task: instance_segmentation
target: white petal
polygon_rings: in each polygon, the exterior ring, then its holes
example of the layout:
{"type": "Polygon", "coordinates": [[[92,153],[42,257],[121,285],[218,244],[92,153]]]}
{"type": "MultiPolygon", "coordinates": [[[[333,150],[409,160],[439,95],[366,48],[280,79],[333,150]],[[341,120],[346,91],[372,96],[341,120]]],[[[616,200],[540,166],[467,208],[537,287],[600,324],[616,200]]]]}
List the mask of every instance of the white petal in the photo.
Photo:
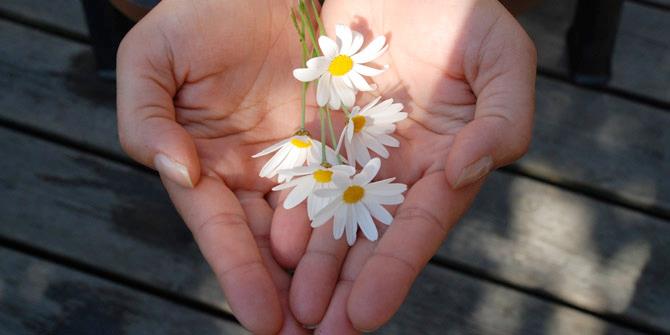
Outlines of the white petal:
{"type": "Polygon", "coordinates": [[[363,144],[358,136],[356,136],[352,139],[352,143],[353,147],[356,147],[356,160],[361,166],[365,166],[370,160],[371,158],[369,153],[367,149],[363,144]]]}
{"type": "Polygon", "coordinates": [[[331,83],[330,85],[331,76],[329,73],[325,73],[324,75],[320,77],[317,86],[317,93],[316,91],[317,99],[317,104],[322,107],[326,105],[330,99],[331,93],[330,95],[331,89],[331,83]]]}
{"type": "Polygon", "coordinates": [[[354,71],[351,71],[346,75],[353,84],[357,90],[365,92],[374,90],[375,88],[369,84],[367,82],[361,75],[354,71]]]}
{"type": "Polygon", "coordinates": [[[366,206],[374,218],[386,225],[390,225],[392,223],[393,219],[392,215],[382,206],[376,203],[364,199],[363,201],[366,206]]]}
{"type": "Polygon", "coordinates": [[[327,222],[331,218],[332,218],[335,212],[342,203],[339,198],[335,199],[320,211],[316,213],[315,217],[311,224],[311,227],[315,228],[319,227],[327,222]]]}
{"type": "Polygon", "coordinates": [[[350,121],[350,122],[347,123],[346,128],[346,138],[348,142],[351,142],[353,138],[355,127],[354,123],[350,121]]]}
{"type": "Polygon", "coordinates": [[[292,153],[290,144],[286,146],[284,146],[264,165],[259,174],[259,176],[263,177],[272,178],[276,173],[276,168],[292,153]]]}
{"type": "Polygon", "coordinates": [[[351,179],[347,176],[339,174],[333,174],[332,177],[332,181],[335,185],[338,188],[342,190],[346,189],[351,183],[351,179]]]}
{"type": "Polygon", "coordinates": [[[316,215],[319,212],[327,206],[330,202],[334,200],[334,198],[324,198],[316,196],[313,193],[308,196],[307,200],[308,206],[308,216],[311,221],[316,215]]]}
{"type": "Polygon", "coordinates": [[[374,137],[368,134],[368,133],[364,131],[360,133],[362,140],[366,147],[376,153],[380,156],[384,158],[388,158],[389,157],[389,153],[387,149],[374,137]]]}
{"type": "Polygon", "coordinates": [[[358,224],[363,232],[363,233],[368,240],[373,241],[377,240],[378,234],[376,227],[368,210],[361,202],[357,202],[355,206],[357,217],[358,224]]]}
{"type": "Polygon", "coordinates": [[[252,158],[256,158],[270,153],[278,150],[285,144],[290,141],[291,138],[289,138],[276,143],[264,149],[258,153],[252,156],[252,158]]]}
{"type": "Polygon", "coordinates": [[[345,149],[348,161],[351,166],[354,167],[356,166],[356,158],[355,160],[356,154],[356,149],[354,145],[349,141],[348,140],[344,142],[345,146],[345,149]]]}
{"type": "Polygon", "coordinates": [[[277,185],[271,189],[274,191],[277,191],[287,189],[293,187],[294,187],[301,182],[302,179],[306,177],[300,177],[302,178],[297,178],[287,182],[277,185]]]}
{"type": "Polygon", "coordinates": [[[310,82],[318,78],[323,74],[324,74],[327,69],[309,68],[299,68],[293,70],[293,76],[298,80],[304,82],[310,82]]]}
{"type": "Polygon", "coordinates": [[[319,190],[315,190],[313,194],[318,197],[325,198],[330,198],[341,197],[342,195],[342,190],[340,189],[317,189],[319,190]]]}
{"type": "Polygon", "coordinates": [[[371,189],[369,190],[373,190],[382,187],[391,183],[397,178],[393,177],[392,178],[388,178],[383,180],[374,182],[367,185],[366,186],[366,190],[371,189]]]}
{"type": "Polygon", "coordinates": [[[365,185],[372,181],[377,174],[381,166],[381,162],[379,158],[373,158],[363,167],[362,171],[353,178],[353,183],[357,185],[365,185]]]}
{"type": "Polygon", "coordinates": [[[368,111],[380,101],[382,97],[380,96],[378,96],[378,97],[371,101],[362,108],[360,110],[361,115],[365,116],[368,115],[369,115],[369,113],[368,111]]]}
{"type": "Polygon", "coordinates": [[[324,56],[317,56],[319,57],[314,57],[310,59],[306,62],[306,66],[309,68],[318,69],[323,71],[321,72],[325,72],[328,68],[332,60],[324,56]]]}
{"type": "Polygon", "coordinates": [[[364,41],[364,38],[362,34],[356,31],[352,31],[353,37],[352,43],[350,49],[345,52],[341,52],[343,53],[350,56],[355,53],[358,52],[362,45],[364,41]]]}
{"type": "Polygon", "coordinates": [[[353,37],[352,36],[352,32],[350,28],[344,25],[336,24],[335,31],[336,35],[340,42],[340,46],[339,53],[348,55],[347,51],[351,49],[351,45],[353,37]]]}
{"type": "Polygon", "coordinates": [[[404,196],[400,195],[388,196],[381,196],[373,194],[366,194],[366,199],[370,199],[367,201],[378,203],[382,205],[396,205],[402,203],[404,200],[404,196]]]}
{"type": "Polygon", "coordinates": [[[347,217],[350,215],[349,210],[349,206],[340,206],[336,211],[334,216],[334,220],[333,233],[335,239],[339,240],[342,236],[344,232],[347,221],[347,217]]]}
{"type": "Polygon", "coordinates": [[[281,174],[293,176],[298,176],[310,174],[319,169],[319,165],[317,164],[311,164],[307,166],[298,166],[291,169],[281,170],[277,172],[281,174]]]}
{"type": "Polygon", "coordinates": [[[365,193],[370,195],[389,196],[393,196],[401,194],[407,190],[407,186],[405,184],[397,183],[388,184],[382,185],[372,185],[374,184],[366,185],[365,189],[365,193]]]}
{"type": "Polygon", "coordinates": [[[388,69],[388,65],[383,65],[385,66],[381,69],[377,69],[360,64],[355,64],[352,70],[355,71],[360,74],[367,76],[376,76],[383,73],[384,72],[388,69]]]}
{"type": "Polygon", "coordinates": [[[392,136],[384,134],[380,134],[375,136],[376,137],[378,141],[384,145],[392,147],[398,147],[400,146],[400,142],[392,136]]]}
{"type": "Polygon", "coordinates": [[[309,177],[300,179],[305,179],[300,183],[289,193],[284,202],[283,205],[285,209],[289,209],[293,208],[299,204],[307,198],[312,191],[314,187],[314,179],[309,177]]]}
{"type": "Polygon", "coordinates": [[[382,35],[377,37],[366,47],[362,50],[356,54],[351,57],[353,61],[360,64],[369,62],[377,58],[386,51],[389,45],[385,45],[386,40],[384,36],[382,35]]]}
{"type": "Polygon", "coordinates": [[[330,96],[328,104],[331,109],[334,110],[339,110],[341,106],[341,99],[336,89],[335,88],[335,84],[331,75],[330,86],[330,96]]]}
{"type": "Polygon", "coordinates": [[[347,205],[349,208],[346,225],[346,230],[347,242],[349,246],[352,246],[355,242],[356,240],[357,226],[355,219],[356,213],[355,207],[348,205],[347,205]]]}
{"type": "Polygon", "coordinates": [[[399,112],[392,115],[374,116],[370,117],[374,120],[375,125],[376,124],[391,123],[395,123],[403,120],[407,118],[408,114],[404,112],[399,112]]]}
{"type": "Polygon", "coordinates": [[[355,174],[355,172],[356,172],[354,168],[348,165],[342,165],[336,165],[331,168],[332,171],[336,173],[341,173],[347,176],[351,176],[355,174]]]}
{"type": "Polygon", "coordinates": [[[353,106],[355,102],[355,90],[346,86],[341,78],[333,77],[333,85],[336,91],[341,99],[344,106],[349,107],[353,106]]]}
{"type": "Polygon", "coordinates": [[[394,132],[396,128],[395,124],[374,124],[366,128],[366,131],[376,136],[378,135],[385,134],[389,134],[394,132]]]}
{"type": "Polygon", "coordinates": [[[337,43],[328,37],[326,36],[320,36],[318,39],[318,43],[321,50],[324,56],[331,60],[338,55],[338,48],[337,43]]]}

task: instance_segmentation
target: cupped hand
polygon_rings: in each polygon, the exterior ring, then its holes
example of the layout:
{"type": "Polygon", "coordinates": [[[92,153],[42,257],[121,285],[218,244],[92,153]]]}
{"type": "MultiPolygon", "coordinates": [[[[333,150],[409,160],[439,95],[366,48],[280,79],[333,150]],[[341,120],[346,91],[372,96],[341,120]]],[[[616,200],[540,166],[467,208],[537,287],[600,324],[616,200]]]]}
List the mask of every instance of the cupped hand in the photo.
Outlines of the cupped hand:
{"type": "MultiPolygon", "coordinates": [[[[396,209],[394,222],[384,231],[379,241],[371,242],[362,238],[349,250],[342,241],[333,242],[329,227],[315,230],[294,275],[290,296],[292,310],[300,323],[318,325],[317,332],[325,334],[343,334],[374,330],[388,321],[400,306],[416,277],[442,243],[449,230],[467,210],[487,174],[493,169],[511,163],[526,152],[530,139],[533,112],[536,58],[533,44],[514,18],[495,0],[467,1],[372,1],[341,0],[326,2],[321,13],[328,34],[334,37],[334,25],[344,24],[363,33],[369,42],[373,36],[386,35],[390,48],[376,63],[389,65],[388,72],[373,78],[379,89],[374,94],[402,102],[410,117],[398,124],[395,136],[401,143],[382,164],[380,178],[396,177],[409,186],[405,202],[396,209]]],[[[359,96],[359,101],[367,102],[372,96],[359,96]]]]}
{"type": "Polygon", "coordinates": [[[136,160],[158,171],[173,202],[191,231],[203,254],[217,276],[232,311],[244,326],[255,333],[299,333],[305,331],[293,318],[288,308],[289,275],[280,267],[296,261],[308,238],[309,226],[306,220],[295,221],[284,211],[272,209],[280,199],[275,196],[266,198],[273,184],[270,180],[257,177],[264,160],[253,160],[251,156],[265,147],[292,134],[300,123],[300,84],[291,76],[291,70],[300,65],[301,49],[289,13],[293,1],[243,1],[201,0],[196,1],[164,0],[130,31],[123,41],[118,54],[118,119],[120,140],[125,151],[136,160]],[[270,222],[281,227],[271,232],[270,222]],[[271,253],[270,244],[277,250],[276,257],[271,253]]]}

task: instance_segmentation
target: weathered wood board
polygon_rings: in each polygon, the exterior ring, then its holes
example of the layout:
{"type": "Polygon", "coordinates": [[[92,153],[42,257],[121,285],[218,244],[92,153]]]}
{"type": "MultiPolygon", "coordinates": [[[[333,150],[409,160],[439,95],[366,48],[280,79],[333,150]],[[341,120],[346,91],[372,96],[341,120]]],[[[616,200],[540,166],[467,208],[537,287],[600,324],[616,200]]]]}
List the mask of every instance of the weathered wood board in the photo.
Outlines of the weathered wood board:
{"type": "Polygon", "coordinates": [[[82,7],[81,0],[2,0],[0,3],[0,10],[6,14],[14,17],[23,18],[32,21],[37,22],[82,36],[88,36],[88,30],[86,26],[84,11],[82,7]]]}
{"type": "MultiPolygon", "coordinates": [[[[489,274],[529,287],[540,289],[583,306],[602,312],[618,313],[654,324],[670,309],[657,301],[670,287],[654,280],[642,287],[636,287],[637,280],[647,276],[663,278],[667,271],[664,266],[670,251],[670,225],[627,210],[620,209],[522,178],[494,173],[471,212],[455,230],[440,254],[450,260],[467,264],[489,274]],[[647,304],[657,305],[651,313],[644,313],[647,304]],[[556,275],[565,272],[565,278],[556,275]]],[[[11,224],[0,226],[0,232],[26,243],[38,239],[42,247],[76,258],[83,255],[95,265],[108,267],[129,276],[151,264],[156,272],[145,278],[148,282],[166,282],[167,287],[188,291],[190,287],[204,294],[208,302],[226,308],[208,268],[200,258],[190,235],[172,209],[156,178],[130,168],[50,145],[4,131],[0,147],[10,159],[2,163],[6,175],[0,175],[4,198],[15,200],[0,206],[11,224]],[[173,273],[172,278],[166,279],[163,273],[173,273]],[[30,209],[18,204],[31,204],[30,209]]]]}
{"type": "MultiPolygon", "coordinates": [[[[670,12],[628,1],[624,4],[614,53],[612,77],[609,86],[621,90],[630,92],[666,103],[670,103],[670,42],[667,33],[670,29],[670,12]]],[[[565,36],[573,17],[575,0],[566,1],[544,1],[532,10],[518,18],[534,40],[538,51],[538,64],[542,68],[564,74],[568,74],[566,41],[565,36]]]]}
{"type": "MultiPolygon", "coordinates": [[[[31,244],[55,254],[138,281],[194,299],[223,310],[229,310],[212,273],[202,259],[188,231],[170,206],[157,178],[125,166],[0,128],[0,149],[7,158],[0,162],[0,198],[10,200],[0,203],[0,209],[3,213],[0,235],[25,244],[31,244]]],[[[615,333],[621,330],[594,317],[471,277],[429,265],[399,315],[388,325],[389,333],[397,333],[396,329],[413,329],[419,333],[440,333],[445,324],[450,324],[455,333],[469,333],[496,334],[498,329],[514,329],[526,323],[539,327],[529,333],[559,334],[568,329],[607,329],[615,333]]],[[[461,253],[454,259],[455,255],[441,254],[453,261],[462,261],[480,266],[476,261],[488,247],[471,237],[477,234],[466,227],[481,230],[483,244],[491,234],[468,219],[462,225],[468,232],[455,234],[452,243],[481,245],[483,249],[473,252],[472,246],[463,249],[473,253],[461,253]]],[[[577,256],[573,256],[579,266],[583,261],[577,256]]],[[[557,252],[553,256],[561,258],[568,257],[557,252]]],[[[629,272],[631,267],[621,266],[629,272]]],[[[494,270],[504,272],[488,264],[494,270]]],[[[504,175],[494,177],[506,179],[504,175]]]]}
{"type": "Polygon", "coordinates": [[[0,311],[0,334],[13,335],[72,334],[120,335],[127,334],[249,334],[242,327],[235,323],[211,316],[159,298],[60,266],[4,248],[0,248],[0,311]]]}
{"type": "MultiPolygon", "coordinates": [[[[640,207],[657,207],[670,215],[670,179],[666,178],[670,165],[670,131],[670,115],[664,111],[611,96],[540,77],[538,81],[537,111],[533,142],[529,154],[516,165],[530,173],[556,182],[581,185],[608,193],[640,207]]],[[[4,42],[0,47],[0,83],[4,88],[0,93],[0,105],[19,107],[0,109],[0,118],[30,126],[60,137],[64,137],[119,157],[125,157],[116,139],[116,120],[114,108],[114,84],[98,80],[93,74],[92,57],[86,46],[50,36],[12,24],[0,21],[0,37],[4,42]]]]}
{"type": "MultiPolygon", "coordinates": [[[[624,6],[613,63],[614,68],[611,87],[670,103],[670,58],[670,41],[667,37],[667,31],[670,31],[670,11],[659,9],[632,1],[627,1],[624,6]]],[[[545,0],[532,10],[520,17],[521,22],[535,41],[538,48],[540,67],[561,73],[567,74],[565,35],[573,14],[576,0],[556,1],[545,0]]],[[[0,4],[0,10],[15,14],[81,34],[87,34],[80,2],[76,0],[43,1],[35,0],[2,0],[0,4]]],[[[670,6],[669,0],[656,0],[647,2],[670,6]]]]}

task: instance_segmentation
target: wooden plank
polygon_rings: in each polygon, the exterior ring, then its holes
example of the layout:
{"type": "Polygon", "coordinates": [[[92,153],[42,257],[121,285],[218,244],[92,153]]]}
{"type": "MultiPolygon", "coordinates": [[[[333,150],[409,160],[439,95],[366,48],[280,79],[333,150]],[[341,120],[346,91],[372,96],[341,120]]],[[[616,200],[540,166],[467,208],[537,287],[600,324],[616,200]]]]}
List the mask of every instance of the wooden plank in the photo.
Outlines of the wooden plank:
{"type": "MultiPolygon", "coordinates": [[[[670,134],[664,129],[670,129],[670,115],[664,111],[544,78],[538,78],[538,87],[536,125],[534,131],[534,142],[528,155],[518,163],[518,167],[533,174],[558,182],[586,186],[615,196],[640,207],[658,207],[662,212],[670,213],[670,180],[665,177],[670,169],[670,134]]],[[[94,76],[91,53],[85,45],[69,42],[12,24],[0,21],[0,35],[5,43],[0,46],[0,81],[3,89],[0,93],[0,105],[16,107],[0,109],[0,117],[70,139],[120,157],[125,157],[116,139],[116,119],[114,113],[114,83],[102,82],[94,76]]]]}
{"type": "MultiPolygon", "coordinates": [[[[670,11],[660,10],[633,2],[625,2],[623,10],[613,60],[613,72],[609,86],[618,89],[661,101],[670,104],[670,41],[667,37],[667,33],[670,29],[670,11]]],[[[540,67],[567,75],[566,34],[572,19],[576,0],[567,1],[544,1],[534,9],[521,16],[519,20],[534,40],[538,51],[538,63],[540,67]]]]}
{"type": "Polygon", "coordinates": [[[80,0],[51,0],[47,1],[39,0],[2,0],[0,3],[0,11],[7,15],[53,27],[57,29],[74,33],[81,36],[88,36],[88,31],[86,25],[84,12],[80,0]]]}
{"type": "Polygon", "coordinates": [[[235,323],[221,319],[118,285],[0,247],[0,334],[24,335],[53,334],[222,334],[248,334],[245,330],[235,323]]]}
{"type": "MultiPolygon", "coordinates": [[[[229,310],[212,274],[203,261],[189,233],[171,208],[157,178],[125,166],[0,128],[0,148],[7,158],[0,163],[0,198],[10,200],[0,203],[0,209],[3,213],[0,235],[22,243],[33,244],[50,252],[136,280],[197,300],[224,310],[229,310]]],[[[516,291],[447,270],[430,264],[422,275],[401,311],[381,333],[403,333],[410,329],[417,333],[441,333],[445,326],[455,333],[470,333],[491,334],[506,333],[559,334],[571,329],[628,333],[622,329],[584,313],[522,294],[516,291]]]]}
{"type": "MultiPolygon", "coordinates": [[[[501,174],[495,174],[482,194],[473,212],[474,217],[470,216],[459,226],[449,242],[453,247],[446,247],[444,257],[462,249],[460,256],[448,258],[456,262],[473,263],[475,267],[496,277],[514,282],[519,281],[522,285],[539,289],[580,305],[593,307],[605,312],[610,312],[628,317],[629,313],[638,312],[640,319],[653,325],[658,322],[659,314],[668,313],[667,306],[653,299],[655,292],[665,292],[666,288],[660,280],[652,280],[655,274],[663,271],[662,259],[668,248],[666,223],[624,210],[605,205],[580,197],[575,197],[570,194],[542,184],[501,174]],[[615,259],[618,265],[599,277],[591,279],[587,274],[594,269],[603,269],[601,262],[607,263],[611,255],[619,255],[618,246],[613,244],[605,245],[596,244],[597,252],[589,249],[591,246],[584,240],[578,245],[574,236],[599,236],[602,226],[611,218],[611,222],[605,226],[617,234],[610,236],[612,241],[629,241],[636,238],[650,245],[651,254],[660,256],[650,257],[648,261],[642,257],[628,261],[625,257],[615,259]],[[566,277],[564,286],[552,282],[566,265],[549,262],[534,255],[549,255],[551,259],[564,260],[568,259],[582,269],[579,277],[566,277]],[[499,249],[512,258],[499,260],[488,245],[493,237],[497,237],[497,243],[507,247],[499,249]],[[619,302],[615,309],[607,305],[602,297],[611,295],[620,301],[627,301],[621,297],[629,296],[631,307],[621,308],[626,304],[619,302]],[[561,216],[563,211],[570,213],[574,212],[574,208],[580,208],[579,213],[588,213],[582,216],[561,216]],[[588,291],[593,287],[598,287],[602,295],[597,299],[588,291]],[[649,282],[644,286],[636,288],[634,283],[636,277],[649,282]],[[516,241],[521,232],[537,239],[516,241]],[[552,235],[552,231],[558,229],[564,225],[566,230],[556,237],[552,235]],[[479,210],[481,203],[496,207],[486,211],[479,210]],[[573,199],[567,202],[556,203],[548,194],[559,199],[573,199]],[[562,287],[581,287],[583,288],[572,293],[562,287]],[[563,217],[568,217],[573,220],[567,224],[562,221],[555,221],[563,217]],[[625,279],[629,283],[626,288],[618,284],[625,279]],[[529,226],[519,225],[525,221],[537,223],[529,226]],[[480,263],[483,255],[489,255],[484,264],[480,263]],[[598,209],[591,214],[589,208],[594,207],[598,209]],[[647,317],[646,310],[650,310],[652,315],[647,317]],[[479,230],[490,233],[479,235],[479,230]],[[581,293],[588,293],[585,298],[581,298],[581,293]],[[651,299],[638,298],[652,295],[651,299]],[[630,225],[629,220],[639,223],[630,225]],[[638,226],[647,228],[638,231],[638,226]],[[512,222],[520,222],[518,227],[512,222]],[[480,227],[485,224],[488,230],[480,227]],[[526,199],[521,202],[515,198],[526,199]],[[518,194],[527,195],[521,198],[518,194]],[[527,263],[520,261],[528,259],[527,263]],[[474,246],[481,248],[475,250],[474,246]],[[461,235],[466,237],[456,238],[461,235]],[[546,215],[546,221],[542,218],[546,215]]],[[[25,49],[16,50],[17,55],[0,47],[1,52],[13,58],[5,58],[7,63],[0,64],[0,69],[9,75],[0,77],[14,78],[5,85],[10,95],[0,92],[1,115],[6,118],[75,140],[80,139],[94,146],[109,148],[115,137],[113,127],[114,116],[111,106],[101,107],[93,110],[87,109],[93,106],[98,106],[77,95],[62,89],[65,85],[65,78],[77,78],[71,74],[60,75],[53,64],[59,62],[67,64],[68,56],[63,60],[50,58],[52,63],[41,63],[39,54],[44,51],[25,49]],[[53,98],[57,100],[64,96],[63,105],[51,109],[25,96],[23,87],[27,87],[44,96],[43,101],[53,98]],[[98,130],[100,134],[91,133],[91,129],[97,124],[111,124],[110,128],[98,130]],[[30,56],[36,62],[26,65],[20,61],[30,56]],[[38,118],[17,111],[34,110],[38,118]],[[47,118],[53,122],[44,124],[39,118],[47,118]],[[43,74],[51,69],[55,72],[50,77],[43,74]],[[43,80],[53,81],[51,85],[43,80]]],[[[117,207],[123,208],[123,203],[142,208],[136,204],[149,199],[155,199],[148,202],[151,215],[142,217],[140,210],[117,210],[117,213],[130,212],[129,218],[137,217],[129,227],[124,230],[129,234],[137,233],[145,236],[134,239],[147,240],[165,230],[177,233],[167,235],[176,240],[186,239],[186,232],[180,224],[174,223],[173,228],[168,228],[161,223],[151,227],[155,213],[167,213],[167,221],[180,221],[168,208],[167,201],[156,181],[140,181],[139,177],[129,177],[129,170],[119,167],[121,172],[100,172],[92,184],[107,185],[106,178],[115,180],[106,192],[90,191],[79,196],[78,200],[69,200],[70,209],[65,208],[60,210],[58,215],[76,217],[88,211],[100,226],[113,215],[113,207],[105,210],[97,207],[91,209],[93,196],[119,199],[117,207]],[[126,186],[116,186],[117,180],[130,179],[126,186]],[[138,232],[138,227],[146,227],[146,234],[138,232]],[[69,210],[78,214],[67,214],[69,210]]],[[[591,157],[592,153],[601,150],[592,146],[593,141],[585,140],[580,150],[578,145],[580,136],[585,139],[593,139],[593,128],[580,128],[582,123],[576,120],[588,116],[588,112],[594,110],[606,110],[606,102],[616,105],[623,100],[610,97],[604,98],[593,92],[582,90],[563,84],[552,82],[556,87],[560,87],[566,92],[547,100],[547,106],[565,104],[566,109],[538,115],[538,120],[557,120],[551,118],[552,113],[566,113],[565,120],[575,120],[566,131],[560,129],[564,122],[539,122],[536,133],[549,135],[555,144],[550,150],[535,146],[539,160],[546,149],[546,156],[553,156],[565,146],[561,144],[567,130],[576,139],[570,150],[577,150],[583,154],[572,154],[567,150],[562,156],[570,162],[574,162],[573,167],[560,172],[567,178],[571,178],[575,166],[583,166],[591,157]],[[572,102],[566,97],[584,94],[584,100],[572,102]]],[[[604,142],[610,146],[602,155],[608,152],[634,152],[646,143],[651,145],[660,139],[657,133],[644,131],[632,133],[627,133],[624,126],[642,130],[646,124],[666,124],[667,119],[650,117],[649,121],[638,122],[636,118],[623,118],[612,131],[600,130],[607,135],[604,142]],[[630,140],[636,136],[645,140],[640,142],[630,140]]],[[[72,199],[72,187],[66,187],[70,179],[76,179],[81,175],[87,175],[86,170],[99,171],[98,164],[89,164],[85,159],[83,163],[63,163],[65,176],[58,176],[55,180],[66,179],[65,184],[60,187],[69,189],[64,191],[50,190],[50,194],[67,194],[67,199],[72,199]],[[89,169],[77,165],[90,165],[89,169]]],[[[51,206],[39,217],[39,211],[32,213],[15,212],[16,217],[30,217],[36,226],[44,228],[44,220],[50,218],[51,206]]],[[[53,242],[51,247],[60,248],[73,244],[70,253],[76,255],[87,248],[86,241],[53,242]]],[[[13,33],[24,38],[35,39],[53,39],[30,31],[17,31],[15,26],[13,33]]],[[[631,103],[631,108],[643,111],[634,114],[666,115],[660,111],[631,103]]],[[[649,155],[646,161],[640,162],[640,166],[652,165],[654,157],[661,162],[669,156],[662,154],[649,155]]],[[[126,248],[115,247],[121,252],[147,244],[143,242],[125,241],[126,248]]],[[[190,277],[167,285],[180,288],[193,286],[190,277]]],[[[50,229],[63,229],[49,234],[42,232],[46,237],[73,234],[66,228],[51,227],[50,229]]],[[[138,261],[123,269],[117,271],[130,273],[139,266],[145,266],[144,262],[138,261]]],[[[615,155],[616,159],[612,161],[613,169],[625,162],[630,157],[615,155]]],[[[43,230],[30,228],[29,232],[14,231],[16,235],[24,234],[25,239],[43,230]]],[[[208,271],[204,265],[200,266],[187,265],[195,272],[194,276],[208,271]]],[[[96,264],[112,264],[119,258],[106,255],[99,255],[106,258],[96,264]]],[[[112,231],[116,228],[91,228],[87,236],[103,231],[112,231]]],[[[217,292],[216,285],[212,282],[204,286],[196,281],[195,287],[209,287],[210,292],[217,292]]],[[[578,174],[574,177],[587,182],[598,175],[594,169],[595,174],[582,177],[578,174]]],[[[65,50],[69,48],[67,43],[50,42],[65,50]]],[[[0,34],[9,30],[13,25],[5,25],[0,30],[0,34]]],[[[43,189],[42,182],[33,182],[35,188],[43,189]]],[[[123,223],[123,214],[117,214],[117,221],[123,223]]],[[[6,184],[13,185],[12,178],[7,178],[6,184]]],[[[52,203],[56,200],[42,199],[42,202],[52,203]]],[[[633,177],[636,169],[630,169],[633,174],[626,177],[633,177]]],[[[150,278],[159,282],[164,278],[150,278]]],[[[11,41],[12,34],[8,34],[7,40],[11,41]]],[[[195,252],[194,246],[190,245],[191,252],[195,252]]],[[[667,319],[662,325],[667,329],[667,319]]],[[[22,198],[28,202],[32,198],[22,198]]],[[[39,166],[40,160],[33,163],[39,166]]],[[[62,195],[58,200],[64,202],[62,195]]],[[[188,276],[185,272],[178,275],[188,276]]],[[[20,169],[26,169],[23,163],[20,169]]],[[[27,180],[34,178],[27,175],[27,180]]],[[[130,258],[129,263],[136,262],[130,258]]],[[[627,112],[622,111],[614,116],[627,112]]],[[[654,148],[663,147],[657,144],[654,148]]],[[[662,178],[656,182],[662,183],[662,178]]],[[[114,244],[108,247],[114,249],[114,244]]],[[[597,179],[593,182],[598,185],[597,179]]],[[[169,263],[166,267],[172,267],[169,263]]]]}
{"type": "MultiPolygon", "coordinates": [[[[627,1],[624,6],[614,58],[614,70],[610,86],[614,88],[670,103],[670,42],[666,35],[670,28],[670,11],[658,9],[635,2],[627,1]]],[[[575,0],[565,1],[544,1],[534,9],[520,17],[521,22],[535,41],[538,48],[538,62],[541,67],[567,75],[565,35],[574,11],[575,0]]],[[[83,13],[79,0],[42,1],[38,0],[3,0],[0,4],[0,10],[81,34],[87,34],[83,13]]],[[[668,0],[656,0],[649,2],[668,7],[668,0]]]]}

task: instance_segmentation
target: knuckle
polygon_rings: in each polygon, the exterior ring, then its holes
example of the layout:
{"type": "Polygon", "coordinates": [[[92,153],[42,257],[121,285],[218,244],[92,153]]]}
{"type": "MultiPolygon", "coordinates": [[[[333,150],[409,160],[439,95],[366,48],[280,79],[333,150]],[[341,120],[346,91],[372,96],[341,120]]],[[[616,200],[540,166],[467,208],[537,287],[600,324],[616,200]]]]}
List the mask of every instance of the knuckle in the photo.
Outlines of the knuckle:
{"type": "Polygon", "coordinates": [[[193,234],[197,236],[205,235],[213,231],[220,229],[227,229],[232,228],[238,226],[246,226],[247,224],[246,219],[242,215],[234,213],[218,213],[205,220],[201,223],[195,226],[194,229],[191,229],[193,234]]]}
{"type": "Polygon", "coordinates": [[[412,206],[410,207],[404,207],[399,210],[397,215],[395,219],[401,221],[410,222],[413,224],[418,224],[425,225],[432,228],[430,229],[436,229],[442,236],[446,235],[447,231],[448,231],[446,223],[442,222],[434,215],[427,210],[423,208],[416,206],[412,206]]]}

